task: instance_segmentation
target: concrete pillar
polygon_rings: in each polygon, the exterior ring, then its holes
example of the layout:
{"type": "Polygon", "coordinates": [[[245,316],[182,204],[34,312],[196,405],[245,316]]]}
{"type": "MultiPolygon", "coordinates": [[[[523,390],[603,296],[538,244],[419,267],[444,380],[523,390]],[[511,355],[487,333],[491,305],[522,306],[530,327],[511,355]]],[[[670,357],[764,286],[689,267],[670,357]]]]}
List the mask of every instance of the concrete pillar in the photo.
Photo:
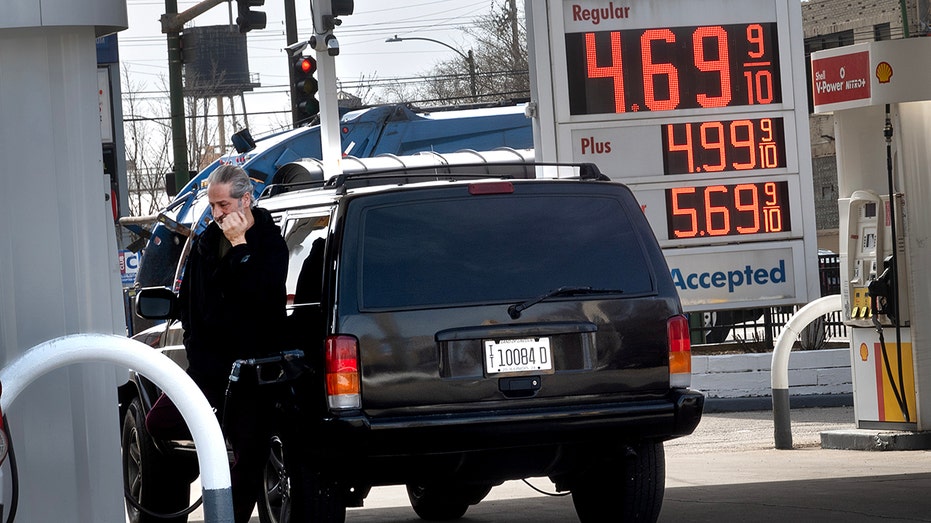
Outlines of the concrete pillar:
{"type": "MultiPolygon", "coordinates": [[[[126,7],[122,0],[18,0],[4,6],[4,16],[0,21],[0,153],[0,307],[0,365],[4,365],[32,346],[62,335],[76,333],[124,333],[119,276],[113,223],[104,182],[97,97],[96,37],[127,26],[126,7]]],[[[27,388],[7,412],[19,464],[20,492],[17,521],[95,522],[123,520],[116,385],[121,371],[106,364],[81,364],[50,373],[27,388]]]]}

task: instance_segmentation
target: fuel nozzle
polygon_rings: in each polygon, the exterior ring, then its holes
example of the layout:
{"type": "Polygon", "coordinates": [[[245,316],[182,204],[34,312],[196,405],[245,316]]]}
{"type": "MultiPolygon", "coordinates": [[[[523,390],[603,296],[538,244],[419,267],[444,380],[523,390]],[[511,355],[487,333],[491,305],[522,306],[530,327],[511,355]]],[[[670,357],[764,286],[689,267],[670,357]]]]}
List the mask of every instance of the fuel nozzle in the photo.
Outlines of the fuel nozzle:
{"type": "Polygon", "coordinates": [[[231,372],[229,377],[225,394],[228,399],[231,395],[233,384],[239,381],[243,360],[236,360],[232,365],[231,372]]]}
{"type": "Polygon", "coordinates": [[[893,278],[893,269],[890,263],[887,262],[884,270],[877,278],[870,280],[868,287],[873,313],[873,325],[880,329],[878,316],[882,314],[888,317],[893,324],[897,323],[897,313],[894,295],[893,278]]]}

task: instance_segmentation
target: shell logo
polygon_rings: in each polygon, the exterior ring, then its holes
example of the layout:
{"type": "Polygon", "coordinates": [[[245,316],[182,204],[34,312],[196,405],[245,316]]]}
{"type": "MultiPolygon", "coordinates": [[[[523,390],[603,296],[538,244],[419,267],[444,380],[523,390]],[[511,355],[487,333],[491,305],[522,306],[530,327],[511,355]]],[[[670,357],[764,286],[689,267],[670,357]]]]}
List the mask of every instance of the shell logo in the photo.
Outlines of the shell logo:
{"type": "Polygon", "coordinates": [[[867,346],[865,343],[861,343],[859,350],[860,354],[861,360],[865,362],[868,361],[869,355],[869,351],[867,346]]]}
{"type": "Polygon", "coordinates": [[[891,65],[887,62],[883,61],[877,65],[875,73],[877,78],[880,83],[888,83],[893,75],[893,70],[891,65]]]}

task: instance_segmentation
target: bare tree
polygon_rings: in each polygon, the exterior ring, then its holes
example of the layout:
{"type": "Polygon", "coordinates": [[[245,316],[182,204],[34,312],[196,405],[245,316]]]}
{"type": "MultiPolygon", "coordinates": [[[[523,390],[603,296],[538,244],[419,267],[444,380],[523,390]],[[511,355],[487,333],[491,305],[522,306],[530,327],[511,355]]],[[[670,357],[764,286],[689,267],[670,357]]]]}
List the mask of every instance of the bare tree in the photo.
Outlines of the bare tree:
{"type": "MultiPolygon", "coordinates": [[[[526,31],[522,10],[524,4],[515,0],[494,0],[489,14],[473,20],[472,25],[461,28],[473,41],[473,57],[476,73],[476,89],[478,101],[493,102],[529,97],[530,91],[526,31]]],[[[430,71],[425,85],[421,84],[415,91],[414,99],[426,102],[461,103],[472,101],[470,71],[461,56],[438,64],[430,71]]]]}
{"type": "Polygon", "coordinates": [[[154,214],[168,203],[168,198],[165,192],[165,174],[170,171],[170,160],[168,154],[171,149],[171,131],[166,119],[162,118],[164,111],[164,104],[148,101],[140,95],[144,87],[141,83],[131,81],[128,68],[123,68],[123,98],[124,128],[129,202],[129,214],[133,216],[141,216],[154,214]],[[145,112],[153,116],[144,116],[145,112]]]}
{"type": "Polygon", "coordinates": [[[206,167],[220,156],[224,151],[220,150],[226,138],[219,137],[217,115],[211,115],[211,107],[216,101],[218,95],[222,98],[225,91],[226,76],[219,64],[214,61],[211,67],[211,74],[207,77],[198,76],[189,70],[185,70],[185,108],[186,116],[188,159],[191,169],[198,171],[206,167]]]}

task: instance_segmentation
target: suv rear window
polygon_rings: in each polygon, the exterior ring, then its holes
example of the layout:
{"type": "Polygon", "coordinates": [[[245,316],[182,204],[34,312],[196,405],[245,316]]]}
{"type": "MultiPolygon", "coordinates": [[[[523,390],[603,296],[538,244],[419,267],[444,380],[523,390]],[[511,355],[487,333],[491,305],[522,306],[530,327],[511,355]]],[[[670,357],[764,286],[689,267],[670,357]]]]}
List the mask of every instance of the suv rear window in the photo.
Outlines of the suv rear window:
{"type": "Polygon", "coordinates": [[[639,236],[633,228],[621,202],[610,195],[547,195],[531,194],[420,200],[368,207],[362,214],[360,247],[361,309],[389,309],[459,305],[526,299],[565,286],[586,286],[596,289],[622,289],[625,296],[654,293],[651,266],[646,262],[639,236]]]}

